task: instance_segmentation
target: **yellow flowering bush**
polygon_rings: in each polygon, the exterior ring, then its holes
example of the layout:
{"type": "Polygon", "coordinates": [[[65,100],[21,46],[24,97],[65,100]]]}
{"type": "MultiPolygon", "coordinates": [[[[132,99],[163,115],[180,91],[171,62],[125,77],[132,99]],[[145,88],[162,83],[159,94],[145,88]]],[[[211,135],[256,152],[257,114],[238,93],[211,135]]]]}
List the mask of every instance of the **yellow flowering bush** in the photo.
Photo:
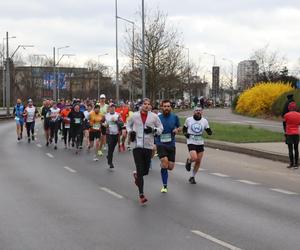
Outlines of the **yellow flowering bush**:
{"type": "Polygon", "coordinates": [[[236,112],[246,115],[255,116],[260,115],[271,114],[271,110],[273,102],[282,94],[289,91],[293,89],[290,84],[279,82],[274,83],[270,82],[262,82],[257,84],[253,87],[245,91],[240,95],[236,108],[236,112]]]}

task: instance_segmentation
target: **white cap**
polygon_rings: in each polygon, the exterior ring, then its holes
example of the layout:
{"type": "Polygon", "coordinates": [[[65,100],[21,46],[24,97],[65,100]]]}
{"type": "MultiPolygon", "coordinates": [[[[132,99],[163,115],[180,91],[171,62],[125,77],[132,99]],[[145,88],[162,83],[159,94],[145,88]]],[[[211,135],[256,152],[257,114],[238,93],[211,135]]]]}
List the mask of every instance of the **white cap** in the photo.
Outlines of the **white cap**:
{"type": "Polygon", "coordinates": [[[106,99],[106,96],[103,94],[101,94],[100,97],[101,100],[103,98],[106,99]]]}

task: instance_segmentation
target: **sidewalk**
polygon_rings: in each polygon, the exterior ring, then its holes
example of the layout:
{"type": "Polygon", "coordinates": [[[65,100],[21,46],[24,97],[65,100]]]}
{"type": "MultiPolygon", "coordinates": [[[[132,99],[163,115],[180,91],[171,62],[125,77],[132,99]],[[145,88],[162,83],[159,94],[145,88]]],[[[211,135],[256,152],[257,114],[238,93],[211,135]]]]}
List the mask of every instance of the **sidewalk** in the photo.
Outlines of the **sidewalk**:
{"type": "MultiPolygon", "coordinates": [[[[289,163],[288,150],[287,146],[284,142],[268,143],[233,143],[214,140],[209,140],[209,139],[205,141],[205,145],[208,147],[221,150],[245,154],[260,158],[289,163]]],[[[186,139],[183,136],[177,137],[177,142],[186,143],[186,139]]]]}

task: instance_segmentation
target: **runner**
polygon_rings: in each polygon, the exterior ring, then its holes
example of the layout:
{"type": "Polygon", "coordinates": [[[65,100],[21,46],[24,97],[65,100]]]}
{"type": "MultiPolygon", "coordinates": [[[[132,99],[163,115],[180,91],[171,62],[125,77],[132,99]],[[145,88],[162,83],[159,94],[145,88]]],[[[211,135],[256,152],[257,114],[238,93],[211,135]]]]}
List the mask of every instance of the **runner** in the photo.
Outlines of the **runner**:
{"type": "Polygon", "coordinates": [[[55,144],[54,148],[56,151],[57,147],[58,137],[58,132],[60,128],[61,124],[60,114],[60,110],[57,106],[57,104],[54,100],[50,109],[50,122],[49,120],[50,127],[50,140],[49,138],[50,144],[53,142],[53,138],[54,138],[54,142],[55,144]]]}
{"type": "Polygon", "coordinates": [[[93,109],[93,105],[90,103],[88,104],[87,105],[87,109],[83,112],[85,117],[85,118],[83,126],[83,132],[85,144],[88,149],[89,149],[90,140],[89,139],[90,124],[89,121],[90,117],[90,113],[91,113],[93,109]]]}
{"type": "Polygon", "coordinates": [[[135,184],[138,186],[139,192],[140,203],[144,204],[148,201],[144,194],[144,180],[143,176],[148,175],[153,146],[154,146],[154,135],[159,135],[163,132],[163,127],[157,115],[149,111],[150,103],[149,99],[145,98],[141,107],[141,111],[135,112],[133,116],[129,120],[127,124],[127,129],[131,142],[135,142],[135,147],[133,150],[133,155],[136,167],[136,170],[133,174],[135,180],[135,184]]]}
{"type": "Polygon", "coordinates": [[[32,138],[33,142],[35,139],[34,133],[35,123],[35,119],[38,113],[38,111],[34,105],[32,99],[28,99],[28,105],[25,109],[24,115],[26,122],[27,135],[28,139],[28,142],[29,144],[32,138]],[[31,134],[31,138],[30,137],[31,134]]]}
{"type": "Polygon", "coordinates": [[[83,112],[80,111],[80,107],[78,103],[77,102],[74,106],[73,110],[69,113],[68,117],[70,118],[70,129],[72,140],[72,147],[76,146],[76,153],[77,155],[79,151],[77,150],[79,149],[83,146],[81,145],[82,141],[83,131],[82,125],[83,127],[84,117],[85,119],[83,112]]]}
{"type": "Polygon", "coordinates": [[[42,115],[41,119],[44,120],[44,131],[46,142],[46,146],[49,146],[50,128],[50,106],[51,108],[50,100],[46,100],[44,103],[41,114],[42,115]]]}
{"type": "Polygon", "coordinates": [[[95,105],[94,109],[89,115],[89,122],[90,126],[89,133],[89,148],[93,148],[94,144],[94,141],[96,141],[95,152],[94,161],[98,161],[99,160],[97,156],[97,155],[100,145],[99,141],[101,137],[101,127],[104,121],[105,120],[103,115],[100,112],[100,107],[99,105],[95,105]]]}
{"type": "Polygon", "coordinates": [[[24,123],[24,119],[23,115],[25,110],[24,104],[23,106],[21,99],[17,99],[17,102],[15,106],[13,112],[14,117],[15,115],[16,127],[17,139],[19,142],[22,138],[23,128],[24,123]]]}
{"type": "Polygon", "coordinates": [[[109,108],[108,110],[109,112],[105,115],[105,119],[107,124],[107,141],[108,147],[107,162],[110,168],[112,169],[114,168],[113,161],[113,154],[119,138],[119,132],[124,125],[124,124],[120,115],[121,114],[116,113],[115,110],[115,104],[111,103],[109,108]]]}
{"type": "MultiPolygon", "coordinates": [[[[126,124],[122,127],[118,143],[119,143],[119,152],[124,152],[126,150],[125,143],[127,136],[126,124]]],[[[119,114],[120,114],[122,121],[126,122],[129,115],[129,109],[125,104],[124,102],[121,102],[119,108],[116,108],[116,112],[119,114]]]]}
{"type": "MultiPolygon", "coordinates": [[[[103,126],[101,128],[101,134],[102,132],[100,147],[98,151],[98,155],[101,156],[103,155],[102,148],[105,150],[106,140],[106,128],[107,127],[103,126]]],[[[106,96],[103,94],[101,94],[100,97],[100,103],[99,101],[100,109],[100,113],[105,116],[105,115],[107,112],[109,105],[105,103],[106,99],[106,96]]]]}
{"type": "Polygon", "coordinates": [[[300,114],[297,110],[297,106],[295,101],[289,103],[288,107],[288,111],[284,116],[284,121],[286,126],[285,128],[286,138],[286,142],[288,146],[289,155],[290,163],[287,167],[287,168],[291,168],[298,169],[299,167],[299,148],[298,150],[299,144],[299,130],[300,118],[300,114]]]}
{"type": "Polygon", "coordinates": [[[192,175],[189,179],[190,184],[196,184],[195,177],[200,167],[200,166],[204,151],[204,140],[202,136],[205,130],[208,135],[212,135],[212,131],[209,127],[209,123],[206,119],[201,116],[203,112],[201,107],[195,107],[193,116],[187,118],[183,127],[183,133],[187,139],[187,143],[190,156],[186,162],[186,170],[189,172],[191,169],[191,163],[195,162],[192,173],[192,175]]]}
{"type": "Polygon", "coordinates": [[[62,121],[63,127],[63,135],[65,148],[71,147],[70,146],[71,137],[70,132],[70,118],[68,116],[71,111],[71,107],[69,103],[67,101],[65,107],[61,112],[62,121]]]}
{"type": "Polygon", "coordinates": [[[168,191],[167,187],[168,183],[168,170],[171,171],[173,170],[175,163],[175,156],[176,152],[175,143],[175,136],[179,130],[180,124],[178,116],[171,113],[171,102],[168,100],[164,100],[162,103],[162,114],[159,115],[159,118],[162,124],[164,129],[162,134],[155,139],[155,143],[157,148],[157,152],[161,162],[161,175],[163,186],[161,190],[162,193],[167,193],[168,191]]]}

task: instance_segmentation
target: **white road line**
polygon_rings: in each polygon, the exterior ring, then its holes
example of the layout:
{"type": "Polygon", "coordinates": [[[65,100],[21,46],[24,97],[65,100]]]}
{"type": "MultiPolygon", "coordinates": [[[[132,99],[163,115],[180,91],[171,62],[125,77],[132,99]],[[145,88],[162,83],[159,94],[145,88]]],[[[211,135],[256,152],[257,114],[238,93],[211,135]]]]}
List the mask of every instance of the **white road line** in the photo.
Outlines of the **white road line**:
{"type": "Polygon", "coordinates": [[[42,145],[40,144],[36,144],[37,147],[42,148],[42,145]]]}
{"type": "Polygon", "coordinates": [[[211,173],[209,174],[214,175],[220,177],[224,177],[225,178],[230,177],[230,176],[220,173],[211,173]]]}
{"type": "Polygon", "coordinates": [[[183,166],[187,163],[179,162],[175,162],[176,165],[181,165],[183,166]]]}
{"type": "Polygon", "coordinates": [[[63,168],[72,173],[76,173],[77,171],[67,166],[66,166],[63,168]]]}
{"type": "Polygon", "coordinates": [[[197,230],[191,230],[191,232],[201,237],[217,244],[231,250],[243,250],[230,244],[215,238],[209,235],[197,230]]]}
{"type": "Polygon", "coordinates": [[[299,195],[297,193],[286,190],[273,188],[271,189],[270,190],[281,193],[291,195],[299,195]]]}
{"type": "Polygon", "coordinates": [[[46,153],[46,155],[50,158],[54,158],[54,156],[50,153],[46,153]]]}
{"type": "Polygon", "coordinates": [[[261,185],[258,183],[247,180],[236,180],[239,182],[250,185],[261,185]]]}
{"type": "Polygon", "coordinates": [[[100,189],[101,190],[119,199],[122,199],[123,197],[123,196],[113,191],[108,188],[104,187],[99,187],[100,189]]]}

